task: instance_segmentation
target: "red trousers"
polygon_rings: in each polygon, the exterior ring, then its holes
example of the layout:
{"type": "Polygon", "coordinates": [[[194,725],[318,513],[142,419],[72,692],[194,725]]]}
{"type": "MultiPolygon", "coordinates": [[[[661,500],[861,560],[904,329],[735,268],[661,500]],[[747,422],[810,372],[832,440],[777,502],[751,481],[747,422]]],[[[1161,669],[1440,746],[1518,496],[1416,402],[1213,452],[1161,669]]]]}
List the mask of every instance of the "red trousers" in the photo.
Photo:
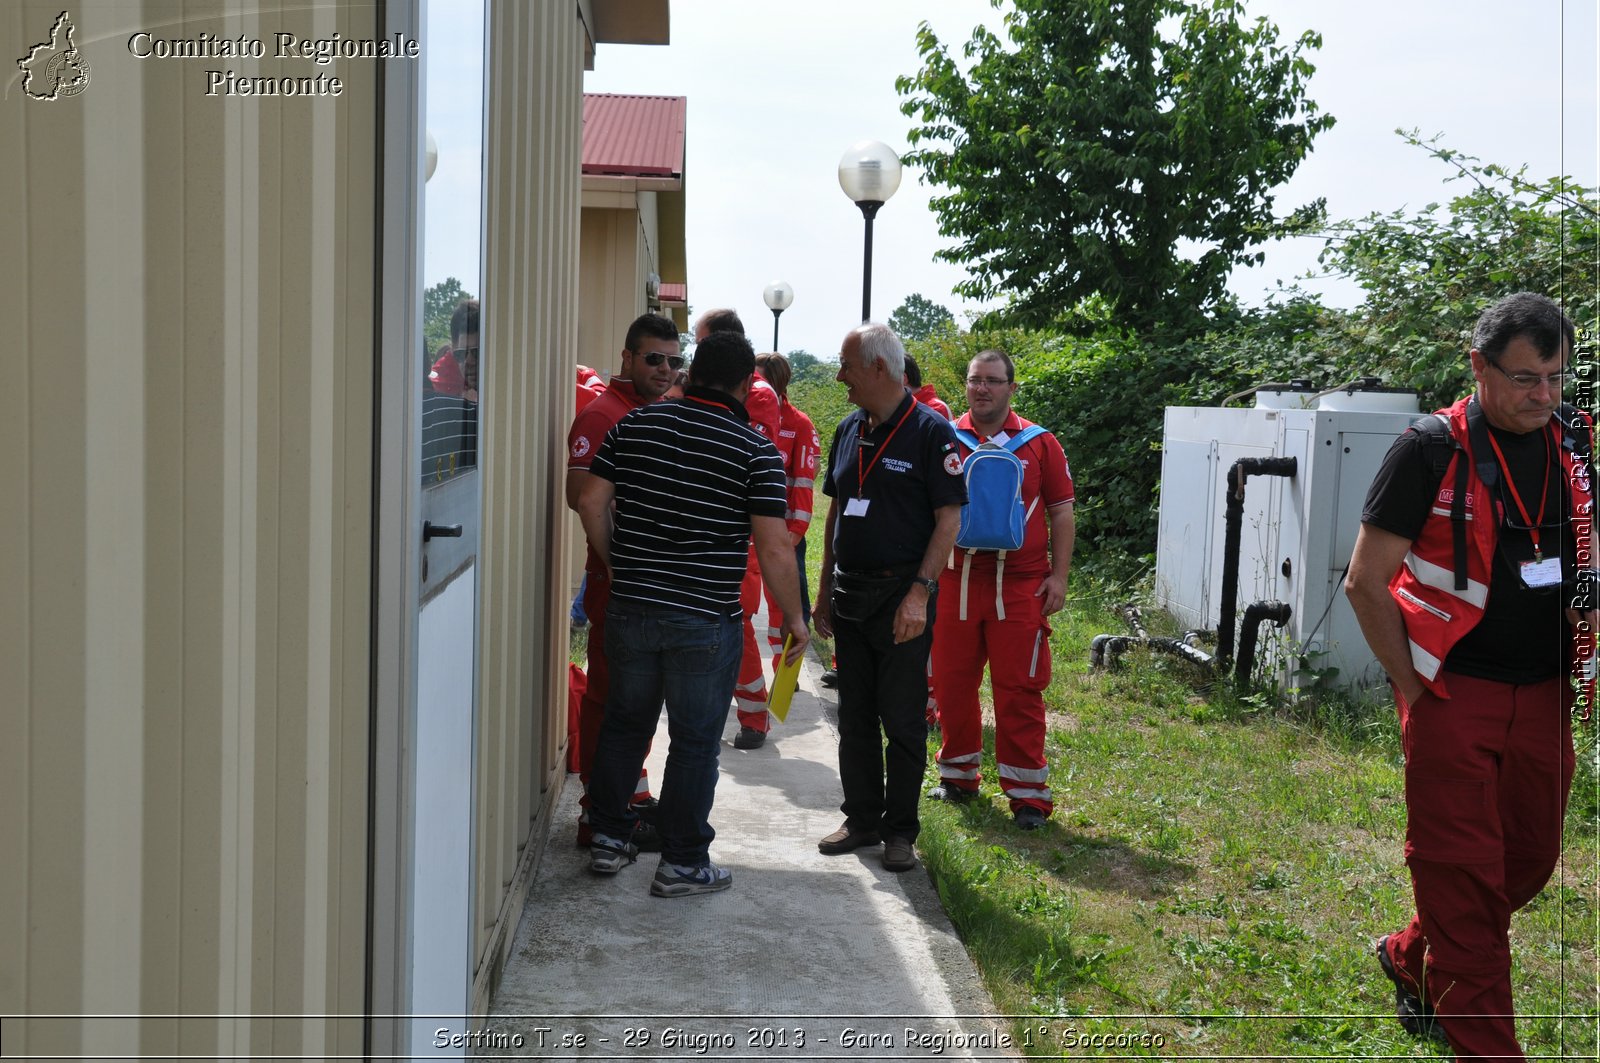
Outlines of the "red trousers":
{"type": "Polygon", "coordinates": [[[752,545],[747,562],[747,568],[740,590],[740,605],[743,612],[743,646],[738,677],[734,692],[738,719],[741,726],[765,733],[769,731],[770,724],[766,706],[768,698],[763,666],[763,655],[754,625],[754,619],[762,601],[762,583],[758,561],[752,545]]]}
{"type": "MultiPolygon", "coordinates": [[[[606,608],[609,601],[610,588],[609,577],[603,572],[588,572],[584,595],[584,608],[590,622],[587,639],[587,685],[580,704],[578,746],[578,769],[581,782],[587,787],[589,771],[595,757],[609,685],[604,646],[606,608]]],[[[642,769],[634,797],[635,802],[651,797],[647,772],[642,769]]],[[[587,808],[587,793],[579,801],[587,808]]]]}
{"type": "Polygon", "coordinates": [[[958,556],[956,569],[947,568],[941,576],[932,652],[932,692],[937,704],[944,739],[937,760],[941,781],[947,786],[976,791],[981,780],[982,733],[979,688],[986,662],[989,668],[995,711],[995,750],[1000,783],[1013,811],[1028,805],[1048,815],[1053,810],[1044,750],[1046,731],[1043,691],[1050,679],[1049,626],[1042,612],[1043,598],[1034,596],[1040,576],[1006,576],[1003,597],[1004,619],[997,604],[994,572],[971,571],[966,578],[963,604],[963,558],[958,556]]]}
{"type": "Polygon", "coordinates": [[[1458,1058],[1524,1059],[1514,1028],[1509,939],[1510,916],[1541,891],[1559,859],[1566,802],[1575,764],[1568,711],[1569,689],[1565,678],[1517,686],[1449,673],[1449,701],[1426,692],[1412,705],[1399,704],[1408,814],[1405,852],[1412,879],[1416,913],[1405,930],[1390,937],[1389,946],[1396,971],[1415,986],[1424,975],[1428,997],[1458,1058]]]}

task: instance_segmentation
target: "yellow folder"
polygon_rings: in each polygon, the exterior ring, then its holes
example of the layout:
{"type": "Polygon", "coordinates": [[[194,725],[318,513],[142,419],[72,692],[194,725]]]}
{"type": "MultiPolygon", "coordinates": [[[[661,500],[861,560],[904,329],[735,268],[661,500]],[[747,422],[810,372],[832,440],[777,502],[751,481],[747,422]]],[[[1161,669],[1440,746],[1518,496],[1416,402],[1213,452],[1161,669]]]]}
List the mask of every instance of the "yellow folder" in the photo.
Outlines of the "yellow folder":
{"type": "Polygon", "coordinates": [[[769,692],[768,709],[780,722],[785,721],[797,683],[803,659],[803,654],[791,664],[784,662],[792,641],[792,636],[786,636],[782,654],[769,692]]]}

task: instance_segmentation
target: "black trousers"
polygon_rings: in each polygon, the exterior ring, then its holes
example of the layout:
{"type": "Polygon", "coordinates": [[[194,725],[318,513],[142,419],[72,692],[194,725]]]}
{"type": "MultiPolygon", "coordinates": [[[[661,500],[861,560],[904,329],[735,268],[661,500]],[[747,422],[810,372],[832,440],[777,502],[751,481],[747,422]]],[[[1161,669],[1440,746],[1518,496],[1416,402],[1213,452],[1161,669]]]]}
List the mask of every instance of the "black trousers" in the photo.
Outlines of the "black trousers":
{"type": "Polygon", "coordinates": [[[919,832],[918,805],[927,761],[926,670],[932,641],[935,601],[928,600],[928,621],[920,637],[895,645],[893,634],[894,615],[904,595],[896,595],[863,622],[833,615],[838,674],[840,729],[839,763],[844,799],[841,809],[851,827],[914,840],[919,832]]]}

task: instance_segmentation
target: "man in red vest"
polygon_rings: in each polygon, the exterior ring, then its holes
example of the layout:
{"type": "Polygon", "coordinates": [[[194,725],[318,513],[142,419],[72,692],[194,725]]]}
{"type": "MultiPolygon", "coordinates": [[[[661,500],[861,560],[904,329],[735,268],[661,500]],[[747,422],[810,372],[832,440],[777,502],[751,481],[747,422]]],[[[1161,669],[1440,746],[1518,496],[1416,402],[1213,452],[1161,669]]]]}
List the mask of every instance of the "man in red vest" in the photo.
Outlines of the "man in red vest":
{"type": "MultiPolygon", "coordinates": [[[[780,406],[780,428],[776,443],[785,468],[787,496],[786,524],[795,552],[803,620],[809,625],[810,609],[806,567],[806,535],[811,521],[815,478],[821,443],[810,417],[789,401],[787,389],[792,377],[792,368],[784,356],[775,352],[759,354],[756,359],[757,372],[776,391],[780,406]]],[[[773,655],[774,671],[779,667],[783,642],[783,614],[770,583],[764,583],[768,615],[767,641],[773,655]]]]}
{"type": "Polygon", "coordinates": [[[1575,700],[1568,673],[1577,672],[1585,701],[1592,696],[1594,607],[1587,568],[1593,565],[1592,421],[1561,398],[1575,337],[1572,323],[1552,300],[1521,292],[1497,302],[1477,321],[1470,356],[1476,393],[1410,428],[1394,443],[1368,493],[1345,590],[1374,654],[1389,676],[1401,721],[1407,812],[1405,853],[1413,884],[1415,914],[1406,928],[1377,939],[1377,961],[1395,988],[1397,1016],[1408,1033],[1445,1038],[1460,1058],[1524,1059],[1514,1028],[1508,932],[1512,913],[1530,902],[1548,880],[1560,855],[1563,819],[1575,762],[1568,713],[1575,700]]]}

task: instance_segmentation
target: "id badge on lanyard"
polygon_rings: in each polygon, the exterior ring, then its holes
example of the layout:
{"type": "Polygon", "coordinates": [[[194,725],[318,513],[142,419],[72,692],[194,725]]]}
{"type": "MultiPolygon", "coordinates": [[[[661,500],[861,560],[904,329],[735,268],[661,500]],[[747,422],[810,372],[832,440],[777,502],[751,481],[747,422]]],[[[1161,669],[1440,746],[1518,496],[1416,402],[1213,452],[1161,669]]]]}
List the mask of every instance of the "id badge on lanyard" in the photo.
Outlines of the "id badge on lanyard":
{"type": "Polygon", "coordinates": [[[1520,577],[1525,586],[1532,588],[1543,588],[1557,586],[1562,582],[1562,570],[1560,557],[1546,557],[1541,559],[1520,562],[1518,568],[1520,577]]]}

